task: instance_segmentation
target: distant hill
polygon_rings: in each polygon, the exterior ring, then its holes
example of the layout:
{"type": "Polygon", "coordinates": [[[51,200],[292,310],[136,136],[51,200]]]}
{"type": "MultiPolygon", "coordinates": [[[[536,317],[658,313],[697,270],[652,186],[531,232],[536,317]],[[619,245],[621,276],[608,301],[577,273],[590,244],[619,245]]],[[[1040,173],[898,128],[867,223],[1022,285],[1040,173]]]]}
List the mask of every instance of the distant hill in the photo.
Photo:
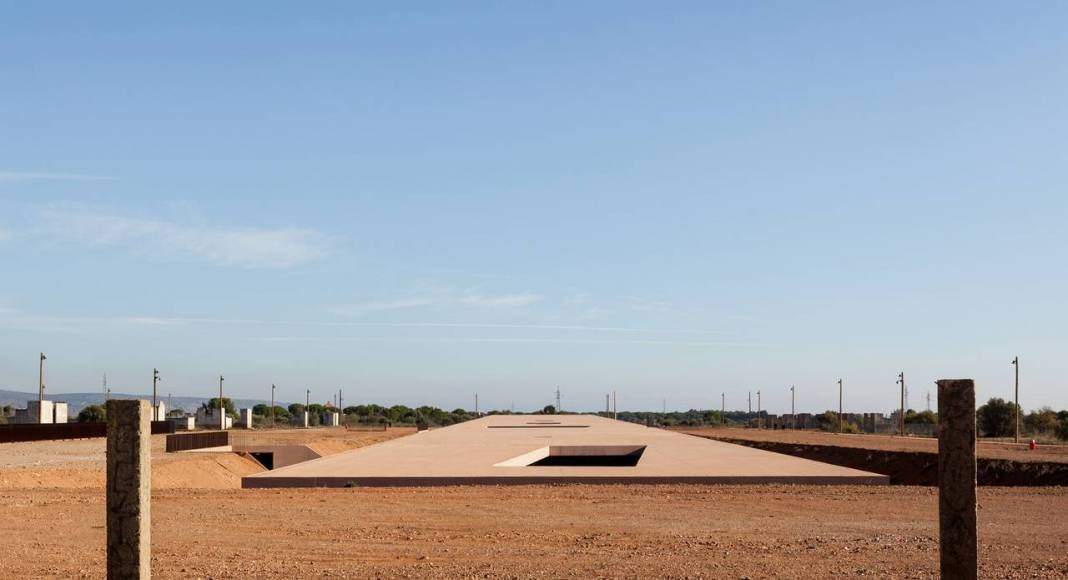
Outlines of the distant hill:
{"type": "MultiPolygon", "coordinates": [[[[103,394],[99,392],[91,393],[46,393],[46,399],[56,401],[66,401],[69,405],[69,412],[72,418],[84,407],[94,404],[101,404],[103,400],[103,394]]],[[[11,405],[17,408],[25,408],[28,401],[37,399],[37,393],[4,390],[0,390],[0,406],[11,405]]],[[[210,397],[172,397],[169,405],[166,395],[160,395],[157,399],[167,404],[168,411],[174,408],[178,408],[193,412],[203,403],[208,401],[210,397]]],[[[269,404],[269,400],[247,399],[234,399],[234,403],[237,408],[249,408],[260,403],[269,404]]],[[[111,393],[111,397],[117,399],[140,399],[151,400],[151,394],[141,394],[111,393]]],[[[289,404],[276,401],[278,405],[285,406],[289,404]]]]}

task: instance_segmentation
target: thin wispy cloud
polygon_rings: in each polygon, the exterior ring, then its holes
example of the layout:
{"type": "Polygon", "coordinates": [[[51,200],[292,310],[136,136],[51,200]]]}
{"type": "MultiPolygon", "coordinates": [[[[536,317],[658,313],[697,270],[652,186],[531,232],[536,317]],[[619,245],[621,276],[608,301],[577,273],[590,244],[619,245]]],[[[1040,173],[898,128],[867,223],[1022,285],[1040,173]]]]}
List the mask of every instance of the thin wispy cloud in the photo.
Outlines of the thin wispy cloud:
{"type": "Polygon", "coordinates": [[[390,300],[370,301],[351,304],[343,304],[331,306],[326,309],[329,313],[345,316],[355,316],[370,313],[410,309],[431,306],[459,306],[496,308],[523,307],[541,301],[544,297],[533,293],[485,294],[468,292],[461,294],[450,289],[440,289],[430,295],[398,298],[390,300]]]}
{"type": "Polygon", "coordinates": [[[460,298],[460,302],[467,305],[478,306],[505,307],[517,307],[530,305],[539,302],[544,298],[541,295],[529,293],[521,293],[519,294],[487,295],[481,294],[469,294],[460,298]]]}
{"type": "Polygon", "coordinates": [[[204,261],[215,265],[254,269],[280,269],[291,268],[319,260],[327,253],[327,237],[313,229],[291,228],[254,228],[205,226],[104,214],[70,209],[49,209],[40,212],[45,234],[52,238],[91,245],[120,247],[137,254],[155,258],[204,261]]]}
{"type": "Polygon", "coordinates": [[[39,181],[75,181],[79,182],[94,181],[109,181],[114,179],[106,176],[72,173],[40,172],[10,171],[0,171],[0,183],[15,183],[39,181]]]}
{"type": "Polygon", "coordinates": [[[0,302],[0,315],[17,316],[24,322],[59,323],[74,325],[124,324],[134,326],[190,326],[201,325],[224,326],[255,326],[333,328],[367,328],[492,330],[566,331],[570,332],[675,335],[727,335],[729,331],[705,329],[652,328],[597,325],[488,323],[421,321],[411,322],[389,322],[285,320],[234,318],[188,317],[174,317],[142,315],[96,316],[58,316],[36,315],[20,311],[0,302]]]}
{"type": "Polygon", "coordinates": [[[670,305],[665,301],[630,295],[631,296],[623,296],[622,299],[629,308],[636,311],[653,312],[665,312],[670,309],[670,305]]]}
{"type": "Polygon", "coordinates": [[[755,343],[732,341],[698,341],[651,339],[589,339],[569,337],[536,337],[532,338],[518,337],[313,337],[293,336],[256,337],[251,340],[263,342],[325,343],[340,342],[405,343],[499,343],[588,344],[625,345],[658,345],[700,347],[756,347],[761,345],[755,343]]]}
{"type": "Polygon", "coordinates": [[[328,310],[334,314],[349,315],[361,314],[373,312],[381,312],[417,308],[434,304],[434,300],[430,298],[411,298],[407,299],[402,299],[382,301],[375,301],[346,305],[331,306],[328,310]]]}

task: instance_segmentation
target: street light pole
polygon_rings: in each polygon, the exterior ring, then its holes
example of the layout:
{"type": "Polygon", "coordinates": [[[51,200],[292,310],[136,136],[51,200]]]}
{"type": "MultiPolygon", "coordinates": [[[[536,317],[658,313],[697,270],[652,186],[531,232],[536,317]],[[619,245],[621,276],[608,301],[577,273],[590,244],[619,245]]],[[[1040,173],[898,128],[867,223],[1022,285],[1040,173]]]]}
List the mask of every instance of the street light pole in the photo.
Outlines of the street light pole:
{"type": "Polygon", "coordinates": [[[1019,444],[1020,418],[1019,393],[1019,367],[1018,356],[1013,359],[1012,363],[1014,367],[1015,377],[1015,429],[1014,442],[1019,444]]]}
{"type": "Polygon", "coordinates": [[[40,355],[39,368],[39,402],[38,413],[40,417],[41,409],[43,406],[45,385],[44,384],[44,362],[46,358],[45,354],[41,351],[40,355]]]}
{"type": "Polygon", "coordinates": [[[223,375],[219,375],[219,393],[218,406],[220,417],[220,429],[226,430],[225,412],[223,401],[223,385],[224,379],[223,375]]]}
{"type": "Polygon", "coordinates": [[[842,433],[843,429],[843,380],[838,378],[839,394],[839,401],[838,424],[838,433],[842,433]]]}
{"type": "Polygon", "coordinates": [[[271,404],[270,408],[271,414],[270,413],[271,418],[271,422],[272,428],[275,424],[275,391],[276,387],[274,383],[271,386],[271,404]]]}
{"type": "Polygon", "coordinates": [[[757,392],[758,397],[757,416],[757,421],[758,429],[763,429],[764,424],[763,419],[761,415],[761,407],[762,409],[761,400],[761,392],[759,389],[757,392]]]}
{"type": "Polygon", "coordinates": [[[161,420],[158,416],[157,391],[157,385],[160,378],[158,369],[154,368],[153,371],[153,384],[152,407],[152,413],[153,421],[157,421],[161,420]]]}
{"type": "Polygon", "coordinates": [[[725,412],[725,392],[721,394],[721,423],[724,424],[726,423],[725,412]]]}
{"type": "Polygon", "coordinates": [[[791,385],[790,392],[791,390],[791,424],[793,429],[796,429],[795,399],[795,385],[791,385]]]}
{"type": "Polygon", "coordinates": [[[905,436],[905,411],[906,413],[905,405],[905,381],[903,372],[900,372],[897,381],[901,386],[901,401],[899,423],[899,432],[900,436],[905,436]]]}
{"type": "Polygon", "coordinates": [[[752,393],[750,390],[747,395],[747,402],[748,406],[747,417],[747,427],[751,425],[752,419],[752,393]]]}

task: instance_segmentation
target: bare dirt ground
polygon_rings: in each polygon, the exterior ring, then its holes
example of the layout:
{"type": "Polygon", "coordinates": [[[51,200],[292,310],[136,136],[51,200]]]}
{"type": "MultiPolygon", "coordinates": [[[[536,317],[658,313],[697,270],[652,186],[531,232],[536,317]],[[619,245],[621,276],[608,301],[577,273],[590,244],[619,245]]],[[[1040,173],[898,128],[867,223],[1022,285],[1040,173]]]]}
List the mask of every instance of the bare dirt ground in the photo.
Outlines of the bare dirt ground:
{"type": "MultiPolygon", "coordinates": [[[[0,488],[27,488],[50,487],[103,489],[105,478],[105,438],[2,444],[0,448],[0,488]]],[[[240,478],[263,470],[255,461],[230,453],[165,453],[165,435],[152,436],[153,470],[153,489],[191,488],[196,489],[240,489],[240,478]]],[[[233,443],[306,444],[321,455],[345,451],[413,433],[415,428],[397,428],[379,432],[361,432],[342,429],[304,429],[259,431],[232,431],[233,443]]]]}
{"type": "MultiPolygon", "coordinates": [[[[160,578],[431,577],[856,577],[930,578],[937,575],[937,491],[932,488],[902,486],[880,487],[645,485],[246,490],[229,488],[202,474],[181,476],[182,485],[154,485],[152,509],[153,573],[160,578]]],[[[34,450],[0,444],[0,535],[4,536],[3,577],[104,577],[103,442],[84,441],[59,447],[33,442],[34,450]],[[12,471],[43,471],[34,481],[11,480],[12,471]],[[96,472],[99,479],[88,485],[88,474],[96,472]]],[[[985,577],[1012,578],[1068,577],[1068,488],[980,488],[981,573],[985,577]]],[[[212,475],[222,472],[200,465],[223,455],[246,462],[234,454],[174,454],[154,460],[153,477],[172,469],[175,479],[199,465],[212,475]]],[[[387,434],[333,432],[324,440],[334,445],[360,444],[387,434]]],[[[271,434],[271,443],[314,443],[315,430],[271,434]]],[[[241,471],[237,464],[222,471],[241,471]]]]}
{"type": "MultiPolygon", "coordinates": [[[[837,446],[887,451],[904,451],[937,453],[937,439],[929,438],[858,434],[841,434],[813,431],[775,430],[720,427],[704,427],[700,428],[678,428],[674,430],[705,436],[760,441],[837,446]]],[[[978,441],[977,454],[980,458],[1068,463],[1068,445],[1041,445],[1031,452],[1027,445],[990,441],[978,441]]]]}
{"type": "MultiPolygon", "coordinates": [[[[929,578],[937,575],[937,498],[934,489],[905,487],[673,486],[572,486],[555,486],[282,490],[160,490],[153,493],[153,573],[161,578],[428,577],[857,577],[929,578]]],[[[0,490],[0,534],[4,534],[6,577],[101,577],[104,565],[104,499],[98,489],[0,490]]],[[[1020,489],[983,488],[980,493],[981,571],[983,577],[1014,578],[1068,577],[1068,524],[1055,514],[1068,513],[1068,491],[1062,488],[1020,489]]]]}

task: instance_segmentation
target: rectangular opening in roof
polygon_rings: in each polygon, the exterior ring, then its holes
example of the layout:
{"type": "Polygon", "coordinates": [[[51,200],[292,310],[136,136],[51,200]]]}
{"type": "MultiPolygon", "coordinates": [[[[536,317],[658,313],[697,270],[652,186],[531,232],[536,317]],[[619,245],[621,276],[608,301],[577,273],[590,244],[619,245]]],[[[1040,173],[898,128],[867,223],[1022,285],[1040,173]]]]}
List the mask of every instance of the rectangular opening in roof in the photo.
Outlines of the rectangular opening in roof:
{"type": "Polygon", "coordinates": [[[646,446],[623,445],[621,446],[550,446],[548,455],[527,465],[530,466],[587,467],[603,466],[608,467],[627,467],[636,466],[641,458],[646,446]]]}
{"type": "Polygon", "coordinates": [[[572,425],[550,424],[531,425],[490,425],[485,428],[492,429],[531,429],[554,428],[588,428],[590,425],[572,425]]]}

